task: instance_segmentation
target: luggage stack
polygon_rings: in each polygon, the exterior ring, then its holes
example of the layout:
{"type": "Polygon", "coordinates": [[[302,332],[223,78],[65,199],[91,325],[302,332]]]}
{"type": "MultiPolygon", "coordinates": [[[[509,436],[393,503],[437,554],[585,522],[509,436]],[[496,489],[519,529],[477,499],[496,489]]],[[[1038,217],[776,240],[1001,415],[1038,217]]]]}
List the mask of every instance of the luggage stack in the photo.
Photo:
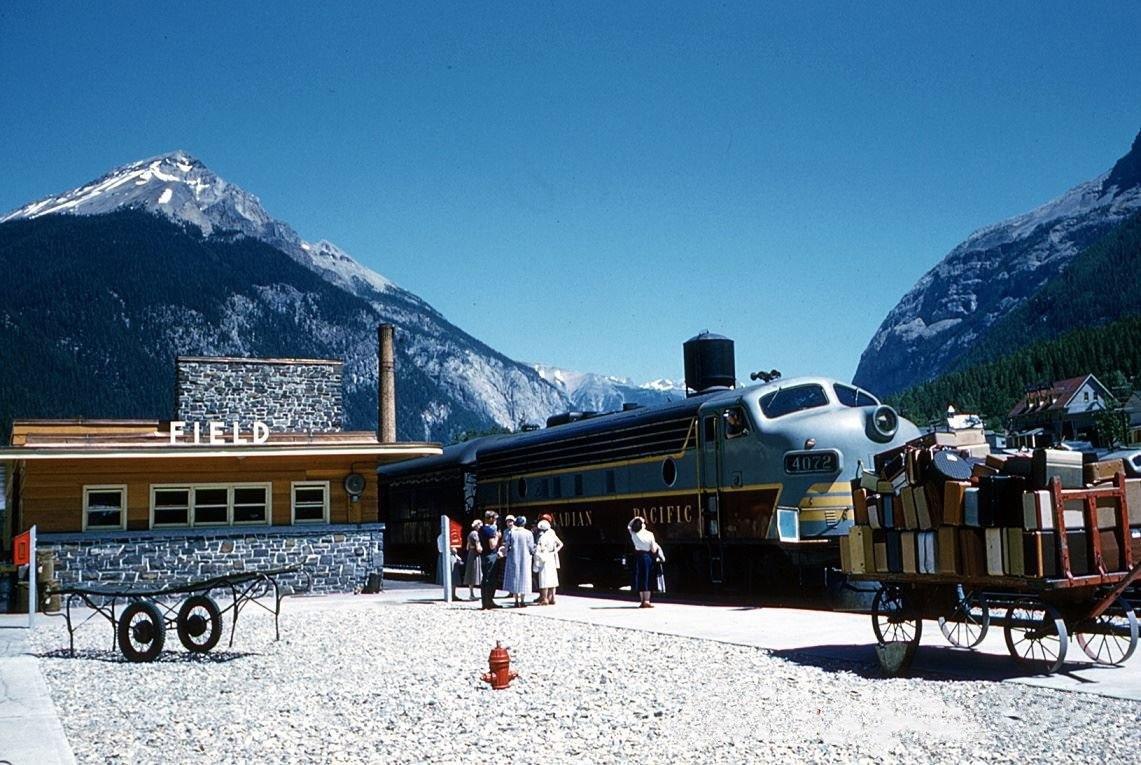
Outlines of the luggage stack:
{"type": "MultiPolygon", "coordinates": [[[[948,434],[932,433],[875,457],[875,471],[865,471],[852,484],[855,524],[841,544],[841,567],[845,572],[860,574],[890,573],[956,575],[966,579],[993,577],[1051,578],[1064,576],[1051,481],[1057,475],[1064,490],[1112,485],[1115,474],[1124,472],[1122,461],[1088,462],[1080,452],[1046,449],[1016,454],[986,454],[972,444],[949,443],[948,434]]],[[[1102,573],[1095,560],[1093,537],[1097,535],[1105,573],[1125,570],[1125,545],[1130,545],[1134,562],[1141,560],[1141,478],[1125,481],[1128,525],[1121,524],[1120,500],[1117,495],[1096,497],[1094,512],[1087,513],[1085,498],[1067,498],[1061,515],[1073,576],[1102,573]]]]}

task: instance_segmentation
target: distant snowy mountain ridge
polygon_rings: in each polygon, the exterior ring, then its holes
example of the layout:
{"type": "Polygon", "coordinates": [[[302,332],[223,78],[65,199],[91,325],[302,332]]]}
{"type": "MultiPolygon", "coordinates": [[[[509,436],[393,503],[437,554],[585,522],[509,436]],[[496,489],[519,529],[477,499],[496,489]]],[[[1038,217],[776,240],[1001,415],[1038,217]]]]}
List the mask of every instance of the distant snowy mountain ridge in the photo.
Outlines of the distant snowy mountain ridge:
{"type": "Polygon", "coordinates": [[[571,371],[544,364],[531,364],[541,377],[566,395],[576,411],[618,411],[627,403],[651,405],[686,397],[685,385],[663,378],[639,385],[629,378],[571,371]]]}

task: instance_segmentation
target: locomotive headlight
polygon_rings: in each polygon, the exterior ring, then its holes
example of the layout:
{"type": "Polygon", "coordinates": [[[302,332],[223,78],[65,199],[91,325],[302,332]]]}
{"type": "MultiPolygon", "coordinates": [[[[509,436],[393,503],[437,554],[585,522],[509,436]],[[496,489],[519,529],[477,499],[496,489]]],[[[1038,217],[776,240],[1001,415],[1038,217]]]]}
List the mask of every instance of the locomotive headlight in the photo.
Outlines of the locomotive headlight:
{"type": "Polygon", "coordinates": [[[899,417],[892,408],[884,404],[875,408],[871,414],[868,424],[868,434],[872,439],[883,442],[890,441],[897,432],[899,424],[899,417]]]}

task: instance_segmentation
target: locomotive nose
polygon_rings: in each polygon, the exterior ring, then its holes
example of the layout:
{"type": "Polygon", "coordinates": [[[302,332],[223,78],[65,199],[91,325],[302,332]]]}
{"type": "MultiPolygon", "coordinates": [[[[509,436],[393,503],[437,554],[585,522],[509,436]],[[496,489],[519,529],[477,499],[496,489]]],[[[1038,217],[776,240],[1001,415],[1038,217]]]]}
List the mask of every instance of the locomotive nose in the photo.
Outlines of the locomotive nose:
{"type": "Polygon", "coordinates": [[[899,428],[899,417],[892,407],[885,405],[879,405],[869,413],[867,424],[867,432],[870,438],[877,441],[886,442],[892,440],[899,428]]]}

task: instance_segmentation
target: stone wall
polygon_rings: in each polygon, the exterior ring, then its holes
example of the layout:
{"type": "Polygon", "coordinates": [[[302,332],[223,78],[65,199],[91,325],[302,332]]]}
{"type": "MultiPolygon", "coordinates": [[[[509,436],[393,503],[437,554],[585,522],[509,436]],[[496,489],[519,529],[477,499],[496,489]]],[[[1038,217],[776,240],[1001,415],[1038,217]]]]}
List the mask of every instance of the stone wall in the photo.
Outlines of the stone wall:
{"type": "MultiPolygon", "coordinates": [[[[370,574],[383,572],[383,524],[284,527],[171,530],[162,532],[107,532],[76,534],[40,534],[37,547],[53,551],[55,558],[55,577],[63,587],[95,584],[102,585],[169,586],[234,573],[280,568],[301,564],[313,578],[312,593],[352,593],[364,587],[370,574]]],[[[297,588],[303,578],[299,576],[280,579],[278,583],[297,588]]]]}
{"type": "Polygon", "coordinates": [[[339,361],[182,357],[176,359],[176,419],[188,422],[216,421],[226,423],[237,421],[247,431],[256,419],[265,422],[273,432],[337,432],[343,428],[343,363],[339,361]]]}

